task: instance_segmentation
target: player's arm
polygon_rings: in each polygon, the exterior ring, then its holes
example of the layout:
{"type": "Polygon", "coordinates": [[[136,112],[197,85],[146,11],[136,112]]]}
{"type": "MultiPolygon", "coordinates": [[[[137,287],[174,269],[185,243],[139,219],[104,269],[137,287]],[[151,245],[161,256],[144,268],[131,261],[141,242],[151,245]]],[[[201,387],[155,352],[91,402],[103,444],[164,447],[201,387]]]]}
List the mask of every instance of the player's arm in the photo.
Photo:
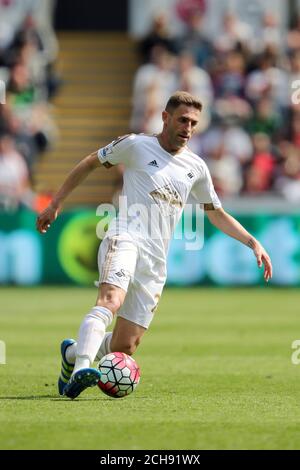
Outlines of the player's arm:
{"type": "Polygon", "coordinates": [[[211,223],[223,232],[235,239],[246,245],[253,250],[255,256],[259,267],[264,266],[264,277],[267,282],[272,276],[272,264],[269,255],[257,239],[250,234],[235,218],[230,215],[222,208],[214,209],[212,204],[204,204],[204,209],[211,223]]]}
{"type": "Polygon", "coordinates": [[[37,230],[41,233],[46,233],[51,224],[57,217],[62,207],[64,201],[71,192],[94,170],[101,165],[96,151],[86,157],[77,164],[68,175],[60,188],[54,196],[51,202],[47,208],[39,214],[36,224],[37,230]]]}

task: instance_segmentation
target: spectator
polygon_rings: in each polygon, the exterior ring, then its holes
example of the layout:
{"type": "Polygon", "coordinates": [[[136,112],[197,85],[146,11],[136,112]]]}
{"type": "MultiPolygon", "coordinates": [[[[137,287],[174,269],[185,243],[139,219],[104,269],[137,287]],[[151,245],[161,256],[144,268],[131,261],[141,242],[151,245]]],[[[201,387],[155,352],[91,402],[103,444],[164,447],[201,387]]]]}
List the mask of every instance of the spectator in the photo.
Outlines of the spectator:
{"type": "Polygon", "coordinates": [[[250,102],[254,105],[262,96],[266,96],[270,98],[279,111],[286,108],[289,104],[290,92],[287,86],[288,81],[288,77],[286,72],[278,67],[276,64],[277,57],[266,50],[259,58],[258,68],[250,73],[247,79],[246,88],[246,95],[250,102]]]}
{"type": "Polygon", "coordinates": [[[160,13],[154,17],[153,24],[151,29],[147,36],[140,42],[138,47],[141,59],[144,64],[152,60],[152,51],[155,46],[160,46],[172,54],[175,54],[177,51],[176,41],[172,38],[168,28],[168,19],[166,13],[160,13]]]}
{"type": "Polygon", "coordinates": [[[298,112],[294,112],[292,115],[291,121],[290,138],[291,143],[297,148],[300,149],[300,113],[298,109],[298,112]]]}
{"type": "Polygon", "coordinates": [[[298,13],[293,19],[292,25],[287,34],[286,39],[286,44],[287,50],[290,54],[291,53],[300,49],[300,14],[298,13]]]}
{"type": "Polygon", "coordinates": [[[141,66],[137,71],[134,81],[133,96],[133,111],[131,121],[131,129],[135,132],[146,132],[150,133],[157,132],[160,128],[162,104],[166,102],[169,96],[176,90],[175,59],[169,52],[160,46],[155,46],[152,51],[152,62],[141,66]]]}
{"type": "Polygon", "coordinates": [[[217,97],[236,96],[243,98],[244,94],[245,78],[245,60],[243,56],[240,52],[232,51],[225,55],[224,68],[217,81],[215,84],[216,94],[217,97]]]}
{"type": "Polygon", "coordinates": [[[181,20],[187,23],[189,23],[191,17],[194,13],[198,13],[201,15],[205,14],[206,8],[206,0],[178,0],[176,6],[176,10],[178,15],[181,20]]]}
{"type": "Polygon", "coordinates": [[[195,64],[195,60],[193,54],[188,51],[182,51],[179,56],[178,61],[178,69],[179,73],[177,90],[178,89],[188,92],[200,99],[203,105],[198,131],[202,132],[207,128],[210,123],[212,103],[213,101],[213,90],[211,80],[209,75],[206,71],[195,64]]]}
{"type": "Polygon", "coordinates": [[[16,207],[22,203],[27,203],[28,197],[30,194],[28,173],[27,168],[22,156],[16,149],[14,145],[14,142],[11,136],[7,134],[0,134],[0,198],[1,206],[6,208],[11,207],[16,207]]]}
{"type": "Polygon", "coordinates": [[[242,178],[241,167],[237,159],[231,154],[227,152],[224,143],[224,135],[217,146],[216,144],[210,153],[207,162],[213,181],[216,191],[223,197],[232,197],[238,194],[242,186],[242,178]]]}
{"type": "Polygon", "coordinates": [[[245,184],[244,191],[251,194],[256,194],[265,192],[271,189],[275,172],[275,157],[272,152],[271,147],[271,142],[270,138],[267,134],[259,133],[253,134],[253,140],[254,152],[252,161],[246,171],[245,184]]]}
{"type": "Polygon", "coordinates": [[[282,160],[279,173],[275,182],[275,187],[278,192],[287,200],[294,203],[300,203],[300,149],[288,142],[286,142],[281,144],[282,156],[282,160]]]}
{"type": "Polygon", "coordinates": [[[250,43],[253,36],[251,27],[247,24],[238,19],[236,15],[231,12],[226,12],[223,18],[223,27],[220,33],[217,38],[214,42],[215,49],[219,52],[226,53],[238,49],[248,51],[250,43]]]}
{"type": "Polygon", "coordinates": [[[197,66],[207,69],[209,69],[210,64],[213,54],[213,49],[212,44],[208,37],[205,33],[203,28],[204,20],[204,16],[202,10],[196,10],[192,9],[186,14],[185,21],[185,31],[183,35],[178,40],[179,45],[178,46],[178,50],[189,50],[193,55],[197,66]]]}
{"type": "Polygon", "coordinates": [[[253,48],[256,53],[262,53],[267,50],[276,54],[281,50],[284,45],[283,41],[284,37],[282,34],[278,15],[271,11],[266,11],[262,16],[262,25],[260,33],[258,37],[254,38],[253,42],[254,46],[253,48]]]}
{"type": "MultiPolygon", "coordinates": [[[[291,53],[289,59],[289,90],[294,90],[292,86],[295,81],[299,82],[300,78],[300,47],[299,50],[296,50],[291,53]]],[[[298,87],[299,89],[299,84],[298,87]]]]}
{"type": "Polygon", "coordinates": [[[245,67],[246,66],[244,57],[242,53],[236,51],[232,51],[225,55],[222,62],[223,66],[219,68],[218,72],[214,75],[214,85],[216,97],[215,106],[214,104],[216,116],[222,121],[227,122],[229,120],[238,124],[242,124],[251,116],[252,112],[251,107],[244,97],[244,88],[246,77],[245,67]]]}
{"type": "Polygon", "coordinates": [[[230,125],[226,126],[223,123],[223,126],[217,125],[212,126],[203,134],[197,136],[197,140],[192,141],[192,145],[195,152],[207,157],[218,148],[222,145],[223,153],[228,155],[232,155],[237,161],[242,168],[252,157],[253,151],[253,147],[252,142],[249,136],[242,127],[230,125]]]}
{"type": "Polygon", "coordinates": [[[275,108],[274,104],[270,98],[266,97],[260,99],[257,103],[255,107],[255,111],[253,117],[249,121],[247,125],[250,134],[260,133],[264,133],[270,136],[274,136],[276,132],[279,128],[281,123],[280,117],[275,108]]]}
{"type": "Polygon", "coordinates": [[[17,32],[21,27],[26,17],[34,7],[37,1],[33,0],[27,1],[21,0],[6,0],[0,2],[0,50],[7,50],[12,43],[17,32]]]}
{"type": "Polygon", "coordinates": [[[48,97],[46,88],[47,84],[46,73],[46,63],[41,50],[41,44],[38,36],[34,30],[28,29],[30,30],[20,31],[16,37],[12,49],[12,63],[24,65],[28,71],[29,75],[29,79],[33,86],[43,93],[45,99],[48,97]]]}
{"type": "Polygon", "coordinates": [[[34,86],[30,78],[28,67],[22,63],[18,63],[12,68],[10,80],[7,87],[7,103],[16,120],[19,121],[19,128],[24,130],[25,133],[32,136],[40,152],[43,152],[55,137],[55,126],[48,112],[48,108],[46,100],[45,90],[41,87],[34,86]]]}

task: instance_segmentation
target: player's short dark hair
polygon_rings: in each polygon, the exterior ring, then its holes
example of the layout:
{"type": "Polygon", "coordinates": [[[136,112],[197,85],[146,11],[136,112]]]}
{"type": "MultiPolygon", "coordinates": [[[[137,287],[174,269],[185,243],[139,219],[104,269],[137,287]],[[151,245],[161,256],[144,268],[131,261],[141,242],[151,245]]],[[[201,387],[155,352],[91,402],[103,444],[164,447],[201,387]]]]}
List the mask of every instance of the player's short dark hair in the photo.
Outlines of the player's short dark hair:
{"type": "Polygon", "coordinates": [[[201,111],[203,106],[202,105],[201,101],[189,93],[184,91],[177,91],[170,97],[166,105],[166,106],[165,110],[170,113],[171,113],[178,107],[183,104],[184,105],[193,107],[201,111]]]}

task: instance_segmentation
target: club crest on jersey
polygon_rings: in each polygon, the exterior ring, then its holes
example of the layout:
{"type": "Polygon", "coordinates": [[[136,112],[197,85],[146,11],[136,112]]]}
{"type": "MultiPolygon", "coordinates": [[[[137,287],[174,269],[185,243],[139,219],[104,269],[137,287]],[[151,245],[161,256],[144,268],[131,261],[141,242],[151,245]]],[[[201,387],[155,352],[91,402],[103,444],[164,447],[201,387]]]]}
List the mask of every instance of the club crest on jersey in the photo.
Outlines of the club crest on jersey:
{"type": "Polygon", "coordinates": [[[129,277],[124,270],[125,269],[121,269],[121,270],[115,273],[117,277],[118,276],[119,278],[123,278],[122,277],[125,279],[127,279],[129,277]]]}
{"type": "Polygon", "coordinates": [[[177,210],[181,210],[183,203],[180,195],[177,190],[169,185],[164,185],[166,186],[158,188],[149,193],[151,196],[161,209],[164,215],[170,215],[174,214],[177,210]]]}
{"type": "Polygon", "coordinates": [[[120,271],[115,274],[119,277],[125,277],[125,273],[123,269],[120,270],[120,271]]]}

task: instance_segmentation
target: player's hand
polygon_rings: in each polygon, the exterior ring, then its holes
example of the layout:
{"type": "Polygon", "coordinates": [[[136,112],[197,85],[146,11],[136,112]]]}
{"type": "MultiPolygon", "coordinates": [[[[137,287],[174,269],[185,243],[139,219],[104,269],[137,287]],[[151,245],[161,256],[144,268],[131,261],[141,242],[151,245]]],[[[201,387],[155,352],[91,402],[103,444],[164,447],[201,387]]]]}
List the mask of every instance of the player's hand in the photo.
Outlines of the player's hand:
{"type": "Polygon", "coordinates": [[[264,266],[264,278],[267,283],[272,277],[272,263],[270,258],[268,254],[261,244],[257,243],[254,248],[253,250],[255,257],[256,255],[257,262],[259,269],[263,264],[264,266]]]}
{"type": "Polygon", "coordinates": [[[41,212],[37,218],[36,225],[37,230],[41,233],[46,233],[50,227],[50,226],[54,220],[55,221],[57,217],[59,212],[59,208],[54,205],[51,202],[48,207],[43,211],[41,212]]]}

